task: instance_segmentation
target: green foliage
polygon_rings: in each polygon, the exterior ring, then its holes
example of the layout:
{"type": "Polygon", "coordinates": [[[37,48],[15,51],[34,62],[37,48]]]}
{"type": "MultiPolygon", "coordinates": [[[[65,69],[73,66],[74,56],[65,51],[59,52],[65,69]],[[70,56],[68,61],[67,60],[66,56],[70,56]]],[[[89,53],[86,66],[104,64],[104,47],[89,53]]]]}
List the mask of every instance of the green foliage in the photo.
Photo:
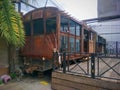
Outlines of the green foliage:
{"type": "Polygon", "coordinates": [[[12,79],[16,78],[16,74],[15,73],[11,73],[10,75],[12,79]]]}
{"type": "Polygon", "coordinates": [[[19,13],[17,12],[16,11],[13,4],[12,4],[10,0],[0,0],[0,38],[2,38],[10,45],[14,45],[12,46],[18,47],[23,46],[25,42],[25,34],[23,26],[22,19],[19,13]]]}
{"type": "Polygon", "coordinates": [[[2,80],[0,78],[0,85],[3,84],[2,80]]]}

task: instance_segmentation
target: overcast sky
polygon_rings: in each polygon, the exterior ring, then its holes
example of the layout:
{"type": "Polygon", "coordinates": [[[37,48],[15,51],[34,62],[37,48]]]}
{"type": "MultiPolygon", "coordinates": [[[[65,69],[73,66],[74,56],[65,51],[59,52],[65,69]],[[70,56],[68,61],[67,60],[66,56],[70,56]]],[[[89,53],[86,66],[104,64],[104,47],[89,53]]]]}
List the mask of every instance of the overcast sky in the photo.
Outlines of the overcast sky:
{"type": "Polygon", "coordinates": [[[64,6],[64,9],[72,15],[81,20],[86,19],[92,18],[96,18],[97,16],[97,0],[57,0],[55,1],[59,2],[59,3],[63,8],[64,6]]]}
{"type": "MultiPolygon", "coordinates": [[[[97,16],[97,0],[48,0],[48,4],[46,5],[50,6],[54,6],[55,5],[54,4],[58,4],[57,5],[62,7],[65,11],[66,12],[72,16],[73,16],[78,19],[81,20],[93,18],[96,18],[97,16]],[[50,5],[51,4],[53,4],[54,5],[50,5]],[[52,3],[53,2],[55,3],[52,3]]],[[[45,4],[46,0],[37,0],[37,5],[34,5],[38,7],[43,7],[45,4]]],[[[23,9],[21,10],[25,12],[25,11],[29,9],[27,8],[26,10],[24,6],[22,6],[23,9]]]]}

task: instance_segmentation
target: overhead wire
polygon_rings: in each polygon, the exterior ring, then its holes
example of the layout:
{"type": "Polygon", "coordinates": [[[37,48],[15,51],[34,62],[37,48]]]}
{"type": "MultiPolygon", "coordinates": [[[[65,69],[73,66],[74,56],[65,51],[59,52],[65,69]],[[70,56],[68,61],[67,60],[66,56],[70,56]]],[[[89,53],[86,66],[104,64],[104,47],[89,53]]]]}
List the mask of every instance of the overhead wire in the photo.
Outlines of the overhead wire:
{"type": "Polygon", "coordinates": [[[64,10],[65,10],[59,3],[58,1],[54,0],[55,1],[51,0],[50,1],[54,4],[55,4],[57,8],[64,10]]]}

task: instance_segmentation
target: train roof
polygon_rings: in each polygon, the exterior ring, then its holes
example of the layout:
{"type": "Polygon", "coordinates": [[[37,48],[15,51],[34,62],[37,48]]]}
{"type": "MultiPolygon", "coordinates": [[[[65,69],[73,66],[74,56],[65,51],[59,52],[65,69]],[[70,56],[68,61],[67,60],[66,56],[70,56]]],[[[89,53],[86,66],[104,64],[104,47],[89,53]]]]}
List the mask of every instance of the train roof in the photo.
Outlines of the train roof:
{"type": "MultiPolygon", "coordinates": [[[[59,9],[60,8],[52,7],[41,7],[43,8],[38,8],[31,11],[27,13],[23,16],[24,20],[27,16],[28,17],[30,18],[32,14],[33,17],[33,13],[43,11],[46,10],[44,11],[49,11],[56,14],[58,13],[62,15],[67,17],[68,18],[69,18],[74,21],[85,27],[87,29],[95,33],[96,33],[93,29],[84,22],[77,19],[73,17],[66,12],[59,9]]],[[[43,13],[44,12],[42,12],[42,13],[43,13]]],[[[36,13],[36,14],[37,14],[38,13],[36,13]]]]}

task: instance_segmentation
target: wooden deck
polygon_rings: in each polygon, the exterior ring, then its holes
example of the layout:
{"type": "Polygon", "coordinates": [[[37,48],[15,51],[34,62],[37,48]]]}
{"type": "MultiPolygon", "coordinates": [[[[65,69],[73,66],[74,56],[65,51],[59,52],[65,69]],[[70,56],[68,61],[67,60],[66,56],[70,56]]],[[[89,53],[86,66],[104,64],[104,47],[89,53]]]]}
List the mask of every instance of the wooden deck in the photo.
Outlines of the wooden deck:
{"type": "Polygon", "coordinates": [[[55,71],[57,72],[53,72],[52,75],[52,89],[55,90],[120,90],[120,83],[116,82],[112,82],[98,79],[91,79],[93,78],[78,75],[70,74],[71,73],[66,73],[66,74],[61,72],[55,71]]]}

